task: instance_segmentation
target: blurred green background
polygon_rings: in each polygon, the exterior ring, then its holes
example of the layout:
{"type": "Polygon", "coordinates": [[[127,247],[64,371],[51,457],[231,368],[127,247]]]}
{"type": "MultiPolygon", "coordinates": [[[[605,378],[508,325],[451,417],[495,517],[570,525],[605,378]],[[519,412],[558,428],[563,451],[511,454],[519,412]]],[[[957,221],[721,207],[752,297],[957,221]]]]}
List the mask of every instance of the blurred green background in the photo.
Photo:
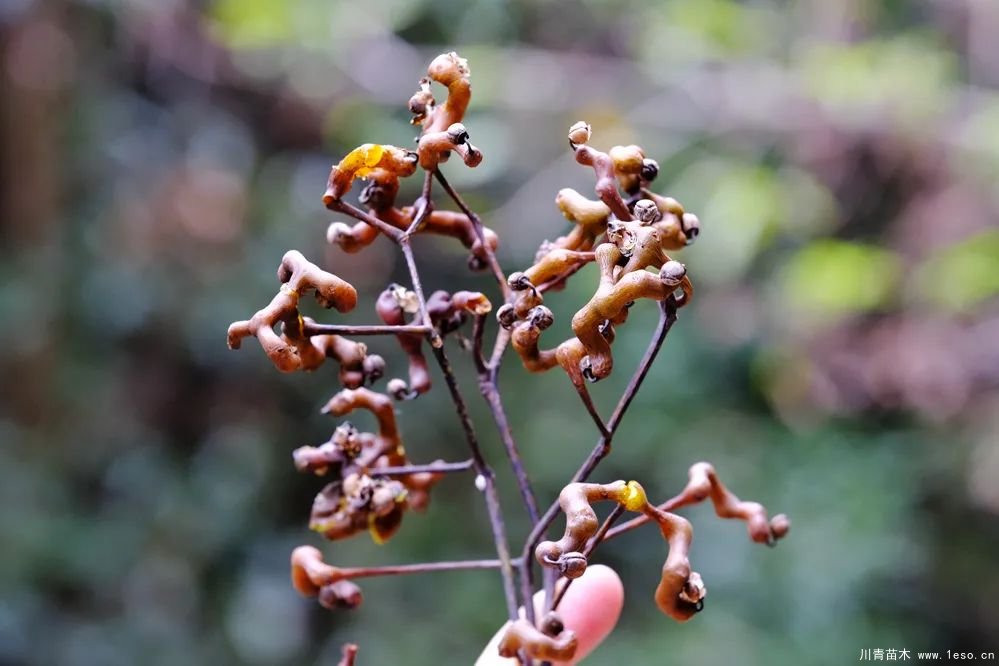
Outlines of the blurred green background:
{"type": "MultiPolygon", "coordinates": [[[[330,216],[319,202],[330,164],[362,141],[411,145],[406,102],[432,56],[453,48],[470,61],[475,92],[466,124],[486,159],[476,170],[449,163],[444,171],[502,238],[500,258],[508,272],[528,265],[539,243],[567,229],[552,200],[561,186],[591,192],[593,175],[572,162],[565,131],[578,118],[593,124],[595,146],[639,142],[663,167],[655,186],[701,216],[699,243],[679,254],[698,288],[696,302],[683,312],[597,479],[639,478],[657,500],[681,489],[690,463],[710,459],[734,491],[793,517],[792,535],[774,551],[749,544],[743,524],[717,520],[708,506],[685,511],[696,527],[692,558],[711,590],[706,612],[681,627],[658,613],[651,597],[665,550],[655,530],[634,533],[597,552],[624,577],[630,597],[619,628],[589,664],[841,664],[858,660],[860,648],[999,651],[999,187],[999,4],[992,0],[696,0],[568,2],[248,0],[7,0],[0,7],[0,309],[6,322],[0,337],[0,664],[331,664],[345,640],[361,643],[361,665],[470,663],[505,616],[498,575],[476,572],[366,581],[363,608],[335,615],[297,596],[288,583],[288,553],[298,543],[321,544],[306,528],[311,499],[323,483],[294,473],[290,450],[326,440],[336,423],[316,410],[338,388],[334,368],[282,377],[251,340],[237,353],[225,349],[225,327],[264,305],[277,289],[274,272],[285,249],[295,248],[357,285],[364,297],[351,316],[320,312],[323,321],[374,322],[373,297],[391,280],[406,280],[399,257],[383,238],[361,255],[347,256],[323,241],[330,216]]],[[[509,356],[502,378],[506,404],[542,504],[547,505],[595,441],[594,431],[562,372],[530,376],[509,356]]],[[[366,536],[322,547],[338,565],[490,557],[492,544],[482,503],[467,475],[442,481],[426,515],[410,515],[389,546],[374,546],[366,536]]],[[[414,460],[465,457],[460,430],[438,374],[436,390],[398,411],[414,460]]],[[[465,355],[450,342],[486,451],[498,472],[512,540],[518,547],[528,526],[465,355]]],[[[492,290],[488,277],[467,272],[464,250],[454,242],[420,237],[416,245],[427,286],[492,290]]],[[[615,345],[618,372],[593,390],[607,413],[655,324],[655,307],[640,303],[615,345]]],[[[555,342],[593,284],[589,271],[551,299],[559,323],[545,338],[555,342]]],[[[393,339],[370,340],[395,377],[405,369],[393,339]]]]}

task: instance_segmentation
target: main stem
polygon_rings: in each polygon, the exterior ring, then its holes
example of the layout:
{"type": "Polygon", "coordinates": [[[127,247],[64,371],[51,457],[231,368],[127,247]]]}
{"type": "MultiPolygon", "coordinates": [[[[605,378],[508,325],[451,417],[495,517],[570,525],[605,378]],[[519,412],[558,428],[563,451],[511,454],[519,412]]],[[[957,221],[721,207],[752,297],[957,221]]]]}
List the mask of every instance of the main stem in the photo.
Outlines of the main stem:
{"type": "MultiPolygon", "coordinates": [[[[473,357],[478,374],[480,392],[486,400],[504,446],[532,527],[539,521],[539,513],[536,498],[505,412],[498,386],[498,375],[507,338],[502,332],[497,339],[493,356],[488,364],[484,361],[482,350],[485,315],[476,317],[473,326],[473,357]]],[[[509,301],[512,296],[512,292],[492,249],[486,242],[480,218],[471,210],[438,168],[434,174],[447,194],[470,220],[492,271],[505,300],[509,301]]]]}
{"type": "MultiPolygon", "coordinates": [[[[539,513],[536,498],[507,418],[498,386],[498,378],[503,355],[510,338],[506,330],[500,329],[495,342],[492,355],[488,364],[484,359],[482,350],[485,318],[481,316],[475,319],[473,335],[473,357],[478,373],[480,392],[488,404],[513,472],[532,527],[538,525],[539,513]]],[[[434,173],[442,187],[464,214],[469,218],[505,301],[509,302],[514,297],[505,276],[491,247],[486,243],[481,220],[467,205],[438,168],[434,173]]],[[[531,623],[535,622],[533,598],[533,566],[530,560],[520,557],[519,564],[521,591],[526,617],[531,623]]],[[[530,664],[534,661],[521,654],[524,664],[530,664]]]]}
{"type": "Polygon", "coordinates": [[[428,337],[433,353],[444,376],[462,426],[471,454],[475,470],[484,483],[484,492],[497,554],[501,563],[500,567],[509,618],[514,622],[518,616],[518,606],[512,564],[501,507],[495,485],[495,475],[483,456],[467,407],[443,346],[443,341],[438,332],[432,327],[418,270],[409,240],[408,236],[401,238],[399,244],[407,264],[420,309],[420,315],[424,325],[431,327],[428,337]]]}

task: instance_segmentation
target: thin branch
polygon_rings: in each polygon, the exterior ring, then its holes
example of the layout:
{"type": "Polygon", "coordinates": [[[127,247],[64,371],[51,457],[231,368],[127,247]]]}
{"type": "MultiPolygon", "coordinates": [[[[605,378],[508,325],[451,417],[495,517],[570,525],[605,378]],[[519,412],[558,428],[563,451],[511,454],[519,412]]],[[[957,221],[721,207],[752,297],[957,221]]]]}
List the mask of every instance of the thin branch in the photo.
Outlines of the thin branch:
{"type": "Polygon", "coordinates": [[[472,350],[473,361],[479,374],[488,373],[489,369],[484,359],[482,351],[484,340],[485,323],[487,315],[476,315],[473,321],[472,350]]]}
{"type": "Polygon", "coordinates": [[[431,329],[423,325],[399,325],[395,326],[377,325],[357,325],[359,326],[325,324],[305,322],[302,328],[304,335],[309,336],[328,334],[351,336],[373,336],[384,335],[415,334],[424,335],[429,333],[431,329]]]}
{"type": "Polygon", "coordinates": [[[478,374],[480,390],[488,405],[506,452],[531,524],[536,524],[539,518],[539,513],[536,498],[509,423],[498,387],[498,365],[486,364],[482,354],[482,349],[485,315],[475,317],[473,325],[473,358],[478,374]]]}
{"type": "Polygon", "coordinates": [[[587,411],[593,420],[602,437],[607,438],[611,437],[608,427],[603,420],[592,401],[590,394],[586,385],[581,383],[572,382],[587,411]]]}
{"type": "Polygon", "coordinates": [[[533,490],[509,424],[498,389],[488,373],[480,373],[480,390],[488,404],[518,484],[518,487],[532,526],[539,521],[539,511],[533,490]]]}
{"type": "Polygon", "coordinates": [[[506,277],[496,258],[494,253],[485,240],[482,223],[479,217],[468,207],[460,196],[449,183],[440,169],[435,169],[434,174],[442,187],[460,209],[470,220],[485,254],[491,270],[507,303],[512,299],[512,291],[506,281],[506,277]]]}
{"type": "Polygon", "coordinates": [[[373,226],[398,244],[404,236],[403,232],[387,223],[347,202],[340,200],[331,201],[327,206],[328,209],[342,213],[373,226]]]}
{"type": "Polygon", "coordinates": [[[420,317],[425,327],[429,329],[427,335],[432,348],[437,349],[443,347],[443,339],[433,326],[426,304],[426,300],[419,273],[412,250],[409,237],[405,235],[399,242],[413,285],[413,291],[417,297],[420,317]]]}
{"type": "Polygon", "coordinates": [[[618,503],[607,517],[593,537],[588,541],[583,551],[584,556],[589,556],[594,551],[601,541],[605,539],[608,532],[613,525],[625,511],[625,507],[618,503]]]}
{"type": "Polygon", "coordinates": [[[470,459],[465,461],[448,463],[433,463],[421,465],[408,465],[404,466],[376,468],[368,470],[369,476],[403,476],[426,473],[451,473],[467,471],[473,467],[473,461],[470,459]]]}
{"type": "Polygon", "coordinates": [[[405,232],[407,237],[419,232],[427,218],[433,209],[431,198],[431,193],[433,181],[433,172],[426,171],[421,196],[419,200],[422,205],[416,213],[412,222],[405,232]]]}
{"type": "MultiPolygon", "coordinates": [[[[588,458],[574,476],[572,482],[585,481],[595,468],[610,451],[613,437],[623,418],[635,397],[661,348],[666,336],[677,318],[675,301],[671,298],[660,304],[661,314],[657,328],[641,361],[607,423],[609,437],[602,437],[588,458]]],[[[557,514],[558,506],[556,501],[553,506],[557,514]]]]}
{"type": "Polygon", "coordinates": [[[504,522],[495,483],[495,475],[484,459],[463,397],[458,386],[457,381],[443,347],[434,347],[433,352],[444,375],[466,437],[479,477],[483,479],[485,485],[484,492],[491,525],[498,556],[503,563],[501,570],[510,619],[516,621],[518,615],[516,594],[510,553],[506,535],[504,522]]]}
{"type": "Polygon", "coordinates": [[[489,367],[494,378],[498,373],[502,358],[506,350],[511,338],[511,331],[503,328],[499,328],[496,339],[494,343],[494,348],[489,363],[489,367]]]}
{"type": "Polygon", "coordinates": [[[351,579],[359,578],[416,574],[443,571],[497,569],[504,567],[503,561],[496,559],[482,559],[480,560],[470,560],[418,563],[370,567],[338,567],[344,578],[351,579]]]}

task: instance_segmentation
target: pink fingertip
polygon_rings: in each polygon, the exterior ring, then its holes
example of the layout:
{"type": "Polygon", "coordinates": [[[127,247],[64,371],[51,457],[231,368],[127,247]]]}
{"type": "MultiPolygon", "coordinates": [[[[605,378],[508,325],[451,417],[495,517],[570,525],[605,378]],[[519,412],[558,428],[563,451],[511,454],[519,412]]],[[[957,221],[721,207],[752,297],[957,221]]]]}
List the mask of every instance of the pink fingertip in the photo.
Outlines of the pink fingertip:
{"type": "Polygon", "coordinates": [[[614,570],[607,566],[598,564],[589,566],[582,577],[576,579],[566,592],[559,606],[559,614],[566,628],[573,631],[578,636],[579,644],[576,654],[572,662],[558,662],[565,664],[576,664],[594,650],[611,632],[618,622],[624,604],[624,591],[622,582],[614,570]]]}

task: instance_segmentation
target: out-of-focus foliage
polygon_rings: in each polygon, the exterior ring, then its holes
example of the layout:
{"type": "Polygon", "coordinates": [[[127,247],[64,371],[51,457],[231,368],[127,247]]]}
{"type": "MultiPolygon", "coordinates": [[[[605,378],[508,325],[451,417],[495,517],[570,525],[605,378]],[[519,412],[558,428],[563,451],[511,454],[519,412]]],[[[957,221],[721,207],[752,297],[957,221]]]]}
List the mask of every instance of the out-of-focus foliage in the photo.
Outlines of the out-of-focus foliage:
{"type": "MultiPolygon", "coordinates": [[[[999,633],[999,419],[999,196],[999,6],[992,0],[847,1],[705,0],[550,2],[415,0],[380,2],[16,0],[0,6],[0,345],[0,664],[333,664],[344,639],[361,643],[361,664],[468,663],[505,616],[497,576],[486,572],[365,581],[366,605],[354,614],[330,614],[296,597],[288,582],[287,556],[294,544],[318,542],[306,529],[308,507],[321,482],[294,474],[289,451],[326,440],[334,424],[316,410],[337,387],[333,371],[281,377],[252,343],[238,353],[225,349],[225,328],[269,300],[281,253],[294,247],[355,283],[365,296],[346,321],[372,322],[374,294],[406,273],[386,240],[352,257],[325,247],[321,195],[329,165],[362,141],[410,145],[405,103],[431,56],[456,48],[471,64],[475,92],[466,124],[486,159],[475,171],[448,164],[447,175],[502,236],[501,259],[508,271],[526,266],[540,242],[565,228],[552,200],[561,186],[589,191],[593,175],[571,162],[565,129],[581,117],[593,124],[595,146],[638,141],[663,166],[656,188],[677,198],[704,221],[699,243],[681,254],[699,291],[670,337],[599,478],[638,477],[655,498],[682,488],[689,463],[711,459],[735,491],[794,517],[792,535],[773,552],[750,546],[741,525],[715,520],[707,507],[694,509],[694,560],[711,589],[707,612],[681,627],[658,615],[650,597],[665,550],[653,532],[631,534],[598,553],[627,581],[629,600],[621,625],[592,663],[819,664],[855,661],[861,648],[996,650],[999,633]]],[[[561,373],[527,376],[511,357],[502,376],[506,405],[543,504],[549,502],[594,442],[593,429],[561,373]]],[[[333,563],[382,563],[489,556],[492,543],[476,491],[465,477],[443,481],[427,514],[411,516],[389,546],[360,539],[325,548],[333,563]]],[[[437,390],[399,410],[408,450],[416,461],[464,456],[457,419],[437,390]]],[[[461,247],[422,237],[417,248],[428,286],[491,289],[488,278],[467,273],[461,247]]],[[[488,453],[500,473],[512,539],[519,545],[527,526],[466,360],[454,349],[488,453]]],[[[638,306],[616,343],[617,374],[594,388],[605,411],[643,349],[655,312],[638,306]]],[[[550,301],[563,324],[591,289],[588,271],[550,301]]],[[[370,344],[401,375],[403,361],[390,339],[370,344]]]]}

